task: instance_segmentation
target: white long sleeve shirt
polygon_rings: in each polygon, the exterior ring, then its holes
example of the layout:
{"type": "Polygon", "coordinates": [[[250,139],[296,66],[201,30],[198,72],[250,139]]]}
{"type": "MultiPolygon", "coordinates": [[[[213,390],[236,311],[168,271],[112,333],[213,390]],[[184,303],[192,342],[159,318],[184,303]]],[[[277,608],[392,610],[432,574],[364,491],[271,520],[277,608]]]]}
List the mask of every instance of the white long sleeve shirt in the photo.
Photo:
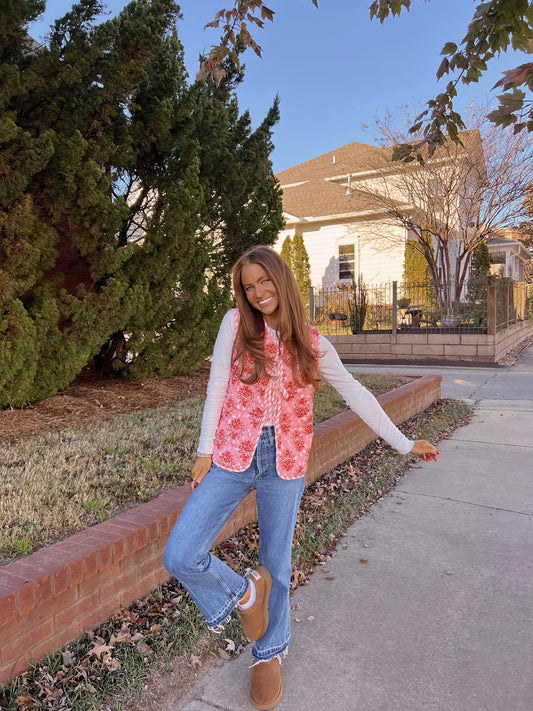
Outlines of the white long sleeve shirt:
{"type": "MultiPolygon", "coordinates": [[[[321,335],[320,340],[320,356],[318,362],[319,375],[338,391],[350,409],[358,415],[373,431],[401,454],[406,454],[411,451],[414,442],[401,433],[384,411],[375,397],[346,370],[332,344],[321,335]]],[[[198,452],[204,454],[211,454],[213,450],[213,443],[230,377],[232,352],[235,335],[235,319],[233,311],[228,311],[222,321],[214,348],[210,376],[202,420],[198,452]]]]}

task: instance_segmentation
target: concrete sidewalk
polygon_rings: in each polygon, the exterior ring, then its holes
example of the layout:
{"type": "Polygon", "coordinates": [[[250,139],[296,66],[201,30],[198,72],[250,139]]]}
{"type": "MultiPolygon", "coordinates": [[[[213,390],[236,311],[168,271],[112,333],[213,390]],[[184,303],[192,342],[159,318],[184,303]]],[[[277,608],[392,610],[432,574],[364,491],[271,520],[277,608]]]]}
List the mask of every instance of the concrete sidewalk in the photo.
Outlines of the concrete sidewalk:
{"type": "MultiPolygon", "coordinates": [[[[282,667],[284,694],[279,711],[532,711],[533,699],[533,346],[513,366],[505,368],[437,368],[444,375],[443,394],[476,401],[472,422],[438,445],[441,453],[438,463],[421,463],[409,471],[392,494],[351,527],[326,569],[318,569],[307,586],[298,589],[293,596],[293,641],[282,667]]],[[[253,708],[249,700],[249,651],[232,661],[216,663],[199,673],[197,682],[184,699],[160,706],[166,711],[235,711],[253,708]]],[[[436,368],[396,366],[403,372],[434,372],[436,368]]]]}

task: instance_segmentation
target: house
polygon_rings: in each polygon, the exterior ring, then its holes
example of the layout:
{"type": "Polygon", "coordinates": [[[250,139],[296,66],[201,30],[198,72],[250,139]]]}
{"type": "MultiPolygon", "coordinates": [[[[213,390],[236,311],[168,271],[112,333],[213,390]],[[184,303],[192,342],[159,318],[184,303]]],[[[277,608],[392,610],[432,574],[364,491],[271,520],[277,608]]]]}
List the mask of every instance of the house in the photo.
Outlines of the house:
{"type": "Polygon", "coordinates": [[[390,147],[381,147],[353,142],[281,172],[276,175],[283,191],[283,209],[286,222],[276,244],[279,251],[287,236],[301,233],[309,256],[311,271],[311,280],[314,286],[325,288],[338,284],[349,284],[361,275],[368,287],[403,280],[404,255],[406,240],[426,238],[434,252],[439,278],[444,283],[458,282],[463,289],[470,252],[468,242],[475,243],[479,222],[478,186],[484,183],[486,169],[479,131],[466,131],[461,134],[461,145],[450,142],[427,160],[423,168],[417,163],[392,162],[390,147]]]}
{"type": "Polygon", "coordinates": [[[384,148],[354,142],[278,173],[277,178],[283,191],[283,207],[286,224],[275,246],[280,250],[285,238],[298,232],[302,234],[310,260],[312,285],[326,288],[338,283],[351,283],[352,278],[362,274],[368,285],[402,279],[405,240],[408,235],[403,227],[390,224],[365,193],[356,187],[356,182],[366,175],[370,177],[369,164],[383,160],[384,148]]]}
{"type": "Polygon", "coordinates": [[[493,233],[487,237],[487,241],[491,262],[491,273],[511,278],[520,282],[526,281],[526,272],[530,269],[531,257],[530,250],[524,245],[520,239],[522,235],[521,231],[508,229],[506,230],[501,230],[501,233],[493,233]]]}

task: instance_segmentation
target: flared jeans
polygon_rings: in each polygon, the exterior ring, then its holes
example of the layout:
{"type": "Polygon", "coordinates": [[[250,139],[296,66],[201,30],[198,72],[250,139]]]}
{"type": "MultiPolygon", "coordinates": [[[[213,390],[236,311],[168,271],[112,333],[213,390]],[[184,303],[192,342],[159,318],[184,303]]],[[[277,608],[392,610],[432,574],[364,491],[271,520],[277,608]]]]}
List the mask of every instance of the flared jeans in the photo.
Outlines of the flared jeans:
{"type": "Polygon", "coordinates": [[[269,626],[263,637],[253,645],[252,654],[255,660],[267,660],[284,651],[290,642],[290,610],[289,595],[291,572],[292,538],[306,477],[290,480],[281,479],[276,470],[276,453],[274,427],[264,427],[251,464],[245,472],[232,472],[213,464],[199,486],[195,488],[181,513],[171,534],[164,555],[164,566],[187,590],[205,618],[208,626],[212,628],[224,622],[247,590],[248,579],[238,574],[210,552],[213,543],[224,526],[244,498],[255,489],[260,538],[259,551],[259,564],[266,567],[272,576],[272,587],[269,602],[269,626]]]}

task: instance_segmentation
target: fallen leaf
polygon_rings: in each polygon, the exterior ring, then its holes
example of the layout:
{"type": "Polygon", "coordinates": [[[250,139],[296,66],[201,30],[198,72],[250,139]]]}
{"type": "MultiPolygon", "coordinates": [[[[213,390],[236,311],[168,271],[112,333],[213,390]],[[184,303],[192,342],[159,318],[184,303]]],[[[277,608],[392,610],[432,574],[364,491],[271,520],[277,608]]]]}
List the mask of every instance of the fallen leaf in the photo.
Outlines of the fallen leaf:
{"type": "Polygon", "coordinates": [[[200,667],[203,665],[201,660],[200,659],[197,655],[192,654],[190,658],[190,664],[189,664],[194,670],[196,667],[200,667]]]}
{"type": "Polygon", "coordinates": [[[112,672],[117,671],[121,669],[121,664],[119,660],[115,658],[109,654],[104,656],[103,662],[107,669],[112,672]]]}
{"type": "Polygon", "coordinates": [[[113,650],[115,647],[105,644],[97,644],[85,655],[89,657],[94,655],[99,660],[101,660],[103,655],[113,650]]]}
{"type": "Polygon", "coordinates": [[[121,630],[117,634],[113,633],[110,638],[110,645],[118,644],[126,642],[130,643],[133,641],[131,635],[128,633],[126,633],[121,630]]]}
{"type": "Polygon", "coordinates": [[[144,641],[140,640],[136,645],[136,650],[141,654],[151,654],[154,652],[153,651],[150,646],[145,643],[144,641]]]}
{"type": "Polygon", "coordinates": [[[291,589],[297,587],[303,583],[306,579],[305,573],[301,570],[296,569],[292,571],[291,580],[291,589]]]}
{"type": "Polygon", "coordinates": [[[363,564],[367,564],[368,562],[368,560],[364,559],[360,559],[360,563],[363,564]]]}
{"type": "Polygon", "coordinates": [[[75,663],[76,659],[76,656],[71,651],[67,650],[63,652],[62,653],[62,663],[66,666],[71,666],[75,663]]]}

